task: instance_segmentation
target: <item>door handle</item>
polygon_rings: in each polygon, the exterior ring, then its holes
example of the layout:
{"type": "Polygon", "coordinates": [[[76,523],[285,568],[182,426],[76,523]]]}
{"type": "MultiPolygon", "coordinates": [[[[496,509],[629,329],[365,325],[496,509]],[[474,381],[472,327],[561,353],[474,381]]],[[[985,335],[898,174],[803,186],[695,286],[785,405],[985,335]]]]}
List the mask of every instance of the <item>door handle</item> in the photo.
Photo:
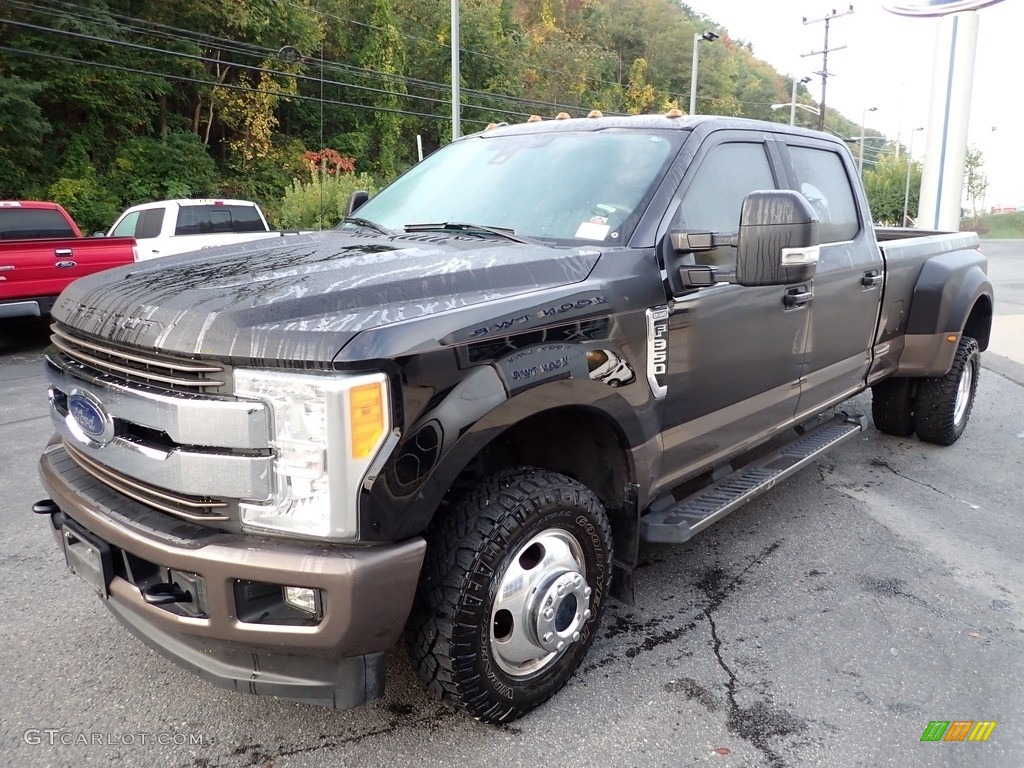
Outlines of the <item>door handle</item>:
{"type": "Polygon", "coordinates": [[[54,255],[57,257],[69,257],[73,255],[73,250],[70,248],[59,248],[54,250],[54,255]]]}
{"type": "Polygon", "coordinates": [[[809,290],[804,287],[800,287],[787,290],[783,298],[784,306],[790,308],[805,305],[810,302],[813,297],[813,291],[809,290]]]}
{"type": "Polygon", "coordinates": [[[862,278],[861,282],[864,287],[873,287],[882,284],[884,279],[884,275],[877,271],[872,271],[864,274],[862,278]]]}

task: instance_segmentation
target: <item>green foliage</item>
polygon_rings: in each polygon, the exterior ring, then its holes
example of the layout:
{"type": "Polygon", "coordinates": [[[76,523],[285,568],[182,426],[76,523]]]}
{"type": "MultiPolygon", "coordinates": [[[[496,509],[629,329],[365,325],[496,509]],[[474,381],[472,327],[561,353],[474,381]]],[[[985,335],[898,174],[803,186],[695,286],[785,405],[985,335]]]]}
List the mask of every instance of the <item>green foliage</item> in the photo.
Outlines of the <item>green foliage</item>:
{"type": "Polygon", "coordinates": [[[213,159],[209,156],[198,137],[191,133],[174,131],[162,139],[145,137],[135,138],[121,145],[110,167],[109,175],[113,189],[117,190],[121,203],[126,205],[163,199],[169,199],[212,194],[217,182],[216,168],[213,159]]]}
{"type": "Polygon", "coordinates": [[[105,230],[111,225],[120,211],[117,199],[97,175],[80,142],[75,142],[60,175],[49,187],[46,193],[47,199],[58,203],[64,207],[83,233],[105,230]]]}
{"type": "MultiPolygon", "coordinates": [[[[891,156],[881,157],[875,167],[864,171],[864,188],[867,196],[872,217],[875,223],[892,226],[910,226],[910,222],[902,223],[908,171],[908,159],[905,155],[897,159],[891,156]]],[[[921,181],[921,165],[914,161],[910,168],[910,189],[907,209],[908,219],[914,219],[917,215],[921,181]]]]}
{"type": "Polygon", "coordinates": [[[309,182],[296,179],[286,191],[280,205],[280,225],[286,229],[330,229],[346,217],[349,196],[353,191],[364,190],[372,194],[378,190],[378,184],[367,174],[346,174],[338,175],[318,174],[319,178],[309,182]]]}
{"type": "Polygon", "coordinates": [[[966,219],[961,222],[961,229],[975,231],[984,239],[1024,239],[1024,212],[1017,213],[984,215],[974,219],[966,219]]]}
{"type": "Polygon", "coordinates": [[[979,219],[978,203],[979,199],[983,201],[989,185],[987,176],[983,171],[984,161],[981,151],[973,144],[968,150],[965,160],[964,181],[964,190],[971,203],[974,220],[976,224],[979,219]]]}
{"type": "Polygon", "coordinates": [[[21,78],[0,76],[0,198],[17,198],[29,180],[30,168],[40,160],[43,137],[52,129],[34,100],[43,89],[42,83],[29,82],[21,78]]]}
{"type": "MultiPolygon", "coordinates": [[[[275,218],[277,205],[301,170],[298,159],[304,151],[333,147],[379,178],[390,178],[414,161],[417,136],[428,153],[450,140],[450,0],[237,0],[227,3],[187,0],[161,3],[79,0],[74,3],[16,2],[3,13],[12,20],[0,32],[0,195],[20,198],[62,180],[61,193],[81,200],[104,198],[104,188],[122,205],[167,197],[218,192],[256,200],[275,218]],[[67,159],[83,151],[95,177],[68,168],[67,159]]],[[[770,111],[770,104],[789,101],[791,81],[754,56],[753,48],[677,0],[459,0],[463,133],[478,131],[490,122],[521,122],[531,114],[585,116],[593,107],[609,113],[648,112],[689,101],[693,34],[707,29],[721,34],[719,40],[699,44],[698,112],[785,121],[788,113],[770,111]]],[[[857,135],[862,126],[829,109],[827,129],[846,137],[857,135]]],[[[876,142],[867,145],[866,168],[888,149],[876,142]]],[[[798,116],[804,126],[813,118],[802,111],[798,116]]],[[[797,100],[812,105],[805,88],[797,100]]]]}

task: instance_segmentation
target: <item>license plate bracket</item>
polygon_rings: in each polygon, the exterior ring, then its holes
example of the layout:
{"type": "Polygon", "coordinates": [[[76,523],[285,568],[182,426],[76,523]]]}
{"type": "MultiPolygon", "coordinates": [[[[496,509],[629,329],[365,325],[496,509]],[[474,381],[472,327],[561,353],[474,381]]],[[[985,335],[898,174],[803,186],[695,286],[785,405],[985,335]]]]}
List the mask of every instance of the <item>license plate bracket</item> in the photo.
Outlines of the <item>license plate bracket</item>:
{"type": "Polygon", "coordinates": [[[68,568],[79,576],[96,591],[103,600],[109,596],[109,585],[113,576],[112,553],[110,546],[73,524],[64,522],[61,530],[64,553],[68,568]]]}

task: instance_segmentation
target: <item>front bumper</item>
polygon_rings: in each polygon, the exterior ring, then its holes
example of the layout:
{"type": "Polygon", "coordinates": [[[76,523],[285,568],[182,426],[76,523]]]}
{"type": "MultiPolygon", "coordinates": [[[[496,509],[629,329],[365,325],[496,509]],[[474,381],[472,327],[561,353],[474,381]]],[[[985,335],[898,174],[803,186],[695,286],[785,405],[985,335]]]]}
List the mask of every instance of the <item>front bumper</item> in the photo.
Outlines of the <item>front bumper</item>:
{"type": "Polygon", "coordinates": [[[362,547],[223,533],[163,515],[99,483],[79,468],[57,441],[48,447],[39,461],[42,483],[59,509],[51,515],[54,538],[62,548],[62,526],[68,522],[109,546],[113,564],[105,601],[110,611],[138,637],[163,655],[216,684],[241,691],[278,696],[338,708],[357,706],[383,695],[385,670],[384,652],[396,642],[409,614],[426,546],[419,538],[397,545],[362,547]],[[309,627],[241,621],[236,601],[238,582],[259,582],[322,590],[322,620],[309,627]],[[174,607],[147,603],[134,578],[140,564],[197,576],[202,582],[205,609],[200,616],[177,613],[174,607]]]}

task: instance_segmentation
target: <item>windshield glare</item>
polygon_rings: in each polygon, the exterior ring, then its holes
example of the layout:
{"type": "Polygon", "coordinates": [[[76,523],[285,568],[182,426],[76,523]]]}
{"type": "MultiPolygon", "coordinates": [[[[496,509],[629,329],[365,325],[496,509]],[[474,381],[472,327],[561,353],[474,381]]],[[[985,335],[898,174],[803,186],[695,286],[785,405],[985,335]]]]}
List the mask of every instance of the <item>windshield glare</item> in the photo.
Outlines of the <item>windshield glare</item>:
{"type": "Polygon", "coordinates": [[[512,229],[517,235],[544,240],[620,244],[626,241],[682,137],[682,132],[654,132],[634,130],[607,130],[470,137],[446,146],[416,166],[358,209],[354,215],[398,232],[413,224],[456,222],[512,229]]]}

